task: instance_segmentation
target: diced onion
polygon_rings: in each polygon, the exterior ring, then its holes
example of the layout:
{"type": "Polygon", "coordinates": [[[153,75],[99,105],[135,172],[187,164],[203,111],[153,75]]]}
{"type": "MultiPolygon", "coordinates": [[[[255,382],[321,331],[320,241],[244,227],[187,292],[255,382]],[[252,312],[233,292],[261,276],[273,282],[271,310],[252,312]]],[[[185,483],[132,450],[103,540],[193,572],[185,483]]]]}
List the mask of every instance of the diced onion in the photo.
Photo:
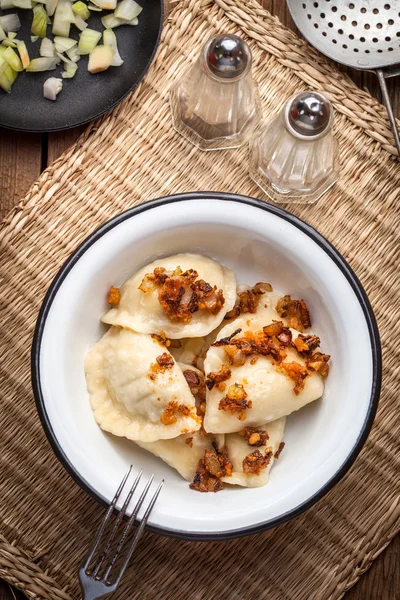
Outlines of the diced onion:
{"type": "Polygon", "coordinates": [[[74,46],[74,47],[67,51],[66,52],[66,53],[68,57],[71,61],[76,63],[77,62],[80,60],[80,55],[76,46],[74,46]]]}
{"type": "Polygon", "coordinates": [[[67,38],[59,36],[55,36],[54,38],[54,42],[56,50],[56,51],[61,53],[65,52],[70,49],[77,44],[77,41],[71,38],[67,38]]]}
{"type": "Polygon", "coordinates": [[[7,64],[6,68],[5,68],[0,76],[0,87],[6,92],[10,92],[13,84],[18,75],[18,73],[11,68],[9,64],[7,64]]]}
{"type": "Polygon", "coordinates": [[[75,14],[79,16],[84,20],[88,20],[90,16],[90,12],[86,4],[80,0],[72,5],[72,9],[75,14]]]}
{"type": "Polygon", "coordinates": [[[36,5],[33,9],[33,19],[32,23],[31,30],[32,35],[36,35],[42,38],[46,37],[47,24],[51,23],[46,11],[42,5],[36,5]]]}
{"type": "Polygon", "coordinates": [[[7,62],[13,70],[19,72],[23,70],[22,62],[21,61],[17,53],[10,47],[8,47],[5,52],[4,51],[3,57],[7,62]]]}
{"type": "Polygon", "coordinates": [[[64,70],[61,74],[62,78],[66,79],[67,78],[73,78],[75,75],[78,68],[78,65],[74,64],[76,63],[70,64],[67,63],[65,66],[65,72],[64,70]]]}
{"type": "Polygon", "coordinates": [[[13,7],[23,9],[32,9],[32,4],[31,0],[12,0],[12,3],[13,7]]]}
{"type": "Polygon", "coordinates": [[[29,54],[24,41],[19,41],[17,45],[17,49],[22,63],[23,68],[26,69],[29,64],[30,61],[29,54]]]}
{"type": "Polygon", "coordinates": [[[0,8],[3,10],[7,10],[12,9],[14,5],[13,4],[12,0],[0,0],[0,8]]]}
{"type": "Polygon", "coordinates": [[[143,9],[133,0],[122,0],[118,5],[114,13],[116,17],[125,21],[130,21],[136,17],[141,13],[143,9]]]}
{"type": "Polygon", "coordinates": [[[39,54],[40,52],[40,56],[54,58],[55,56],[55,44],[48,38],[46,37],[42,39],[39,54]]]}
{"type": "Polygon", "coordinates": [[[43,87],[44,97],[47,99],[54,101],[56,100],[56,96],[59,94],[62,89],[63,85],[62,79],[53,77],[51,77],[44,82],[44,89],[43,87]]]}
{"type": "Polygon", "coordinates": [[[75,15],[75,24],[77,28],[81,31],[85,30],[88,26],[88,25],[85,20],[78,15],[75,15]]]}
{"type": "Polygon", "coordinates": [[[40,58],[32,59],[29,64],[27,68],[27,72],[39,72],[44,71],[53,70],[57,67],[57,62],[56,58],[42,57],[40,58]]]}
{"type": "Polygon", "coordinates": [[[79,54],[82,55],[90,54],[94,49],[98,43],[101,37],[101,33],[93,29],[87,28],[81,33],[79,37],[78,50],[79,54]]]}
{"type": "Polygon", "coordinates": [[[92,3],[96,6],[97,6],[102,10],[113,10],[116,8],[117,4],[117,0],[92,0],[92,3]]]}
{"type": "Polygon", "coordinates": [[[120,66],[124,63],[118,51],[117,40],[115,34],[111,29],[106,29],[103,33],[103,41],[104,45],[109,46],[114,49],[114,55],[110,66],[120,66]]]}
{"type": "Polygon", "coordinates": [[[94,74],[108,69],[111,65],[114,54],[114,50],[109,46],[103,46],[96,46],[89,56],[88,71],[94,74]]]}
{"type": "Polygon", "coordinates": [[[4,31],[7,32],[11,32],[9,31],[16,32],[20,30],[21,24],[18,15],[15,13],[11,13],[13,14],[8,14],[0,17],[0,24],[4,31]]]}
{"type": "Polygon", "coordinates": [[[46,9],[47,13],[49,16],[53,16],[55,11],[58,4],[58,0],[46,0],[46,9]]]}
{"type": "Polygon", "coordinates": [[[10,39],[6,38],[0,43],[5,47],[17,48],[16,47],[16,42],[10,39]]]}

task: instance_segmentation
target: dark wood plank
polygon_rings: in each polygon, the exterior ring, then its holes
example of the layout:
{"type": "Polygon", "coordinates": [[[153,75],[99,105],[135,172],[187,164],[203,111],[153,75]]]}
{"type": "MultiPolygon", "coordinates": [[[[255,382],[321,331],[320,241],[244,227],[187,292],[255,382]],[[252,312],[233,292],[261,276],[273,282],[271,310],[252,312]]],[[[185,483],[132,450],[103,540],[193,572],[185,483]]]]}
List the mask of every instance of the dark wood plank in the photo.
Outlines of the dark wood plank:
{"type": "Polygon", "coordinates": [[[47,137],[46,160],[46,167],[50,164],[60,156],[68,147],[74,143],[79,136],[84,130],[86,126],[81,126],[70,130],[52,133],[49,133],[47,137]]]}
{"type": "Polygon", "coordinates": [[[0,581],[0,600],[23,600],[27,597],[19,591],[15,589],[10,587],[5,581],[1,580],[0,581]]]}
{"type": "Polygon", "coordinates": [[[4,217],[12,207],[16,205],[28,190],[31,185],[40,174],[42,167],[42,134],[30,134],[1,129],[0,127],[0,219],[4,217]]]}

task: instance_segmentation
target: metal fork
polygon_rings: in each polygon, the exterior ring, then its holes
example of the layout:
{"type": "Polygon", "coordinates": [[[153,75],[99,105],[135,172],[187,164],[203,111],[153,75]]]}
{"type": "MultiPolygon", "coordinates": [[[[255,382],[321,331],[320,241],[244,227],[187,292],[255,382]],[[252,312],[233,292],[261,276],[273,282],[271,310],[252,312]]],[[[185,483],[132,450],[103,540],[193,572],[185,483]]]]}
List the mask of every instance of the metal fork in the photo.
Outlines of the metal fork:
{"type": "Polygon", "coordinates": [[[132,470],[131,466],[122,481],[99,528],[93,543],[78,572],[79,579],[84,600],[96,600],[110,595],[116,590],[123,576],[156,501],[163,485],[163,479],[150,501],[139,525],[131,541],[124,560],[116,576],[110,580],[110,573],[118,558],[154,478],[153,474],[140,496],[123,530],[114,552],[110,552],[111,547],[131,499],[140,481],[143,471],[140,471],[128,493],[124,503],[116,518],[115,523],[100,551],[98,558],[89,572],[89,566],[95,555],[106,527],[110,519],[127,480],[132,470]],[[103,566],[101,575],[99,574],[103,566]]]}

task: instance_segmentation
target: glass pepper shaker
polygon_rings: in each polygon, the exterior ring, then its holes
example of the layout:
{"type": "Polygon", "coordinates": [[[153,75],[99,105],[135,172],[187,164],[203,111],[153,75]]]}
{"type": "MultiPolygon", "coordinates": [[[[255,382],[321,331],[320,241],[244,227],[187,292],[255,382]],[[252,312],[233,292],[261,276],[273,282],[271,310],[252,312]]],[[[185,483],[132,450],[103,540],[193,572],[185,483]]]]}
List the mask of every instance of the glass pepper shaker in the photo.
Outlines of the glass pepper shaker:
{"type": "Polygon", "coordinates": [[[251,142],[250,159],[250,176],[269,198],[278,203],[314,203],[337,181],[339,173],[339,159],[338,144],[332,133],[333,119],[333,109],[329,100],[321,93],[308,91],[295,94],[285,104],[280,114],[258,132],[251,142]]]}
{"type": "Polygon", "coordinates": [[[240,147],[247,142],[262,116],[257,84],[253,81],[251,72],[252,56],[249,46],[236,35],[220,35],[206,42],[197,61],[171,89],[170,102],[174,128],[182,135],[202,150],[214,150],[240,147]]]}

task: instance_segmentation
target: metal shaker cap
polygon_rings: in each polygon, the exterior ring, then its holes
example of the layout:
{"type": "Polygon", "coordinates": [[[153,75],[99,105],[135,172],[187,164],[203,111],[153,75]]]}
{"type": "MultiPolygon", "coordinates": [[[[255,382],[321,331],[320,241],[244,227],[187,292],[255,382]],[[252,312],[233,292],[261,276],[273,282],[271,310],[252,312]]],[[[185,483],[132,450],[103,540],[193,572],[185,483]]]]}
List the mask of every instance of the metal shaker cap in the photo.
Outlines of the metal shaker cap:
{"type": "Polygon", "coordinates": [[[299,93],[292,97],[288,102],[285,108],[285,120],[287,125],[293,132],[305,137],[320,137],[331,127],[333,119],[333,109],[331,103],[322,93],[308,91],[299,93]]]}
{"type": "Polygon", "coordinates": [[[231,34],[226,34],[217,36],[208,43],[206,49],[206,59],[208,67],[213,74],[225,79],[229,79],[238,77],[251,67],[252,57],[251,51],[249,47],[242,39],[235,35],[231,34]]]}

